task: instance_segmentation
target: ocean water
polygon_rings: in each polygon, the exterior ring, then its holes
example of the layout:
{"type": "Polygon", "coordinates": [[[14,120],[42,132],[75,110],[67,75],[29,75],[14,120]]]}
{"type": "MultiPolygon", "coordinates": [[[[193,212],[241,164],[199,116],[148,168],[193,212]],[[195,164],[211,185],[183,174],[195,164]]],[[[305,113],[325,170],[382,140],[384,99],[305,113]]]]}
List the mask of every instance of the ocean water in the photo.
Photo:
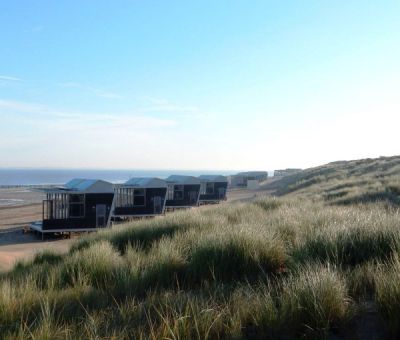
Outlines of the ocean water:
{"type": "Polygon", "coordinates": [[[122,183],[133,177],[154,177],[165,178],[173,174],[180,175],[185,175],[198,176],[204,174],[229,175],[239,172],[237,171],[222,171],[186,170],[112,170],[63,169],[0,169],[0,186],[38,185],[55,184],[63,184],[76,177],[87,178],[100,179],[116,183],[122,183]]]}

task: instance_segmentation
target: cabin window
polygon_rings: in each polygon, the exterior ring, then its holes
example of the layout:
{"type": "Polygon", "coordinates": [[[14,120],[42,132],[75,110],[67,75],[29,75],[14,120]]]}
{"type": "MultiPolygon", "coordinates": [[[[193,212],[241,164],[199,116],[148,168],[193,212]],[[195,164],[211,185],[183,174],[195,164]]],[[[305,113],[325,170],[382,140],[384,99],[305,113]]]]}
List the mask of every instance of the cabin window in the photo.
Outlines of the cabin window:
{"type": "Polygon", "coordinates": [[[80,218],[84,217],[85,213],[85,196],[82,194],[71,194],[73,195],[69,195],[69,217],[74,218],[80,218]]]}
{"type": "Polygon", "coordinates": [[[214,184],[213,182],[210,182],[206,183],[206,194],[214,194],[214,184]]]}
{"type": "Polygon", "coordinates": [[[145,190],[143,189],[135,189],[134,192],[134,196],[133,205],[136,206],[145,206],[145,190]]]}
{"type": "Polygon", "coordinates": [[[174,200],[183,200],[184,198],[184,186],[182,185],[175,185],[174,188],[174,200]]]}
{"type": "Polygon", "coordinates": [[[174,198],[174,186],[173,184],[169,184],[167,187],[167,200],[173,200],[174,198]]]}
{"type": "Polygon", "coordinates": [[[207,184],[206,182],[202,182],[200,188],[200,194],[202,194],[202,195],[206,194],[206,184],[207,184]]]}

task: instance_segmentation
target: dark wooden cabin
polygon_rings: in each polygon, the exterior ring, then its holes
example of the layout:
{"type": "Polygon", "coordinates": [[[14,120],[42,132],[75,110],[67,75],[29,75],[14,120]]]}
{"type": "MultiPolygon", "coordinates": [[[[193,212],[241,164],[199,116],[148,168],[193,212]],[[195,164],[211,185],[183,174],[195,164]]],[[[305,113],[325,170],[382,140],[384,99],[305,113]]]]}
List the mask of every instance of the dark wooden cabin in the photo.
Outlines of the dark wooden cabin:
{"type": "Polygon", "coordinates": [[[201,175],[199,177],[201,184],[200,190],[200,194],[199,203],[217,203],[222,200],[226,200],[226,196],[228,184],[228,180],[225,176],[217,175],[201,175]]]}
{"type": "Polygon", "coordinates": [[[200,187],[200,181],[198,178],[191,176],[176,175],[172,175],[166,179],[167,185],[167,189],[166,208],[188,208],[198,206],[199,201],[200,187]]]}
{"type": "Polygon", "coordinates": [[[62,187],[56,187],[45,189],[46,198],[43,202],[42,213],[42,221],[33,223],[31,229],[42,233],[59,232],[89,231],[98,228],[102,228],[107,226],[114,196],[114,185],[105,181],[93,179],[82,179],[78,178],[70,181],[62,187]]]}
{"type": "Polygon", "coordinates": [[[115,189],[115,199],[113,216],[122,218],[131,217],[142,217],[159,215],[164,213],[165,207],[167,187],[166,181],[158,178],[133,178],[121,185],[117,185],[115,189]]]}

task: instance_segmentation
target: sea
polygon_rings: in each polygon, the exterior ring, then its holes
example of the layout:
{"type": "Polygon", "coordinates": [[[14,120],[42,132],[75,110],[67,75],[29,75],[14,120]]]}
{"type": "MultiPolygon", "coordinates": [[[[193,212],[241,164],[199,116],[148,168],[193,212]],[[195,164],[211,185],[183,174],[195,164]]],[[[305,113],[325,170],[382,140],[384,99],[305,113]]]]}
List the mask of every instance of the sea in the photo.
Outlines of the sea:
{"type": "Polygon", "coordinates": [[[74,178],[81,178],[100,179],[116,183],[122,183],[133,177],[151,177],[166,178],[171,175],[183,175],[198,176],[203,174],[230,175],[237,173],[239,171],[228,170],[224,171],[202,170],[109,170],[73,169],[0,169],[0,187],[27,186],[54,185],[58,185],[63,184],[74,178]]]}

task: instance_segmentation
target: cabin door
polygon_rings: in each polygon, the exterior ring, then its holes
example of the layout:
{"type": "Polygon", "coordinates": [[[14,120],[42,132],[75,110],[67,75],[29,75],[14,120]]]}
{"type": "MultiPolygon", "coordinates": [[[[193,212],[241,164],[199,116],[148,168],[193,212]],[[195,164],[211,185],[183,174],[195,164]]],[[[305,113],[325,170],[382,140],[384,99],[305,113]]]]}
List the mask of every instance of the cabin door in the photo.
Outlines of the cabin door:
{"type": "Polygon", "coordinates": [[[197,204],[198,202],[198,192],[196,191],[190,191],[189,194],[189,200],[190,204],[197,204]]]}
{"type": "Polygon", "coordinates": [[[97,204],[96,207],[96,226],[97,228],[101,228],[106,227],[106,222],[107,224],[106,217],[106,205],[104,204],[97,204]]]}
{"type": "Polygon", "coordinates": [[[156,198],[155,196],[153,200],[154,206],[154,214],[161,214],[162,212],[162,198],[160,196],[156,196],[156,198]]]}
{"type": "Polygon", "coordinates": [[[225,199],[226,193],[226,189],[224,188],[220,188],[218,189],[219,199],[225,199]]]}

